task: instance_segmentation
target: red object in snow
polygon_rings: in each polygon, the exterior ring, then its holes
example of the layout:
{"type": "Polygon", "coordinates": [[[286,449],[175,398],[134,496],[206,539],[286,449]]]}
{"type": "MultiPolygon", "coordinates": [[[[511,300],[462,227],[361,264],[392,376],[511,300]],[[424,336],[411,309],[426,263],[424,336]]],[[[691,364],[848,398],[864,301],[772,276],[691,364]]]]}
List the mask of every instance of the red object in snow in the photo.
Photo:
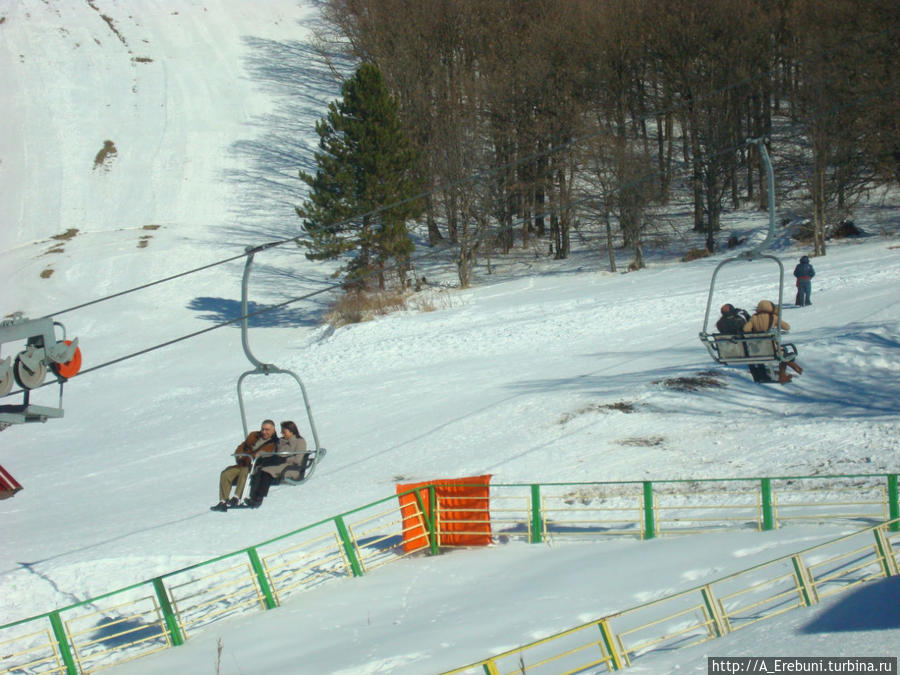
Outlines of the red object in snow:
{"type": "Polygon", "coordinates": [[[23,488],[0,464],[0,499],[5,499],[13,496],[17,492],[23,488]]]}

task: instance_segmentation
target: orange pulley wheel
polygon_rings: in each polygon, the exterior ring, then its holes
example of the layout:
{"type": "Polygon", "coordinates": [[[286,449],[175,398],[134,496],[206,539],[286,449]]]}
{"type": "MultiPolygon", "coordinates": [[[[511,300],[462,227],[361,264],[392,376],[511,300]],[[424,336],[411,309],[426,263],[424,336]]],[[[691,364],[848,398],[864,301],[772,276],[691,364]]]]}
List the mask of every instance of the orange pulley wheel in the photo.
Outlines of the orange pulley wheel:
{"type": "MultiPolygon", "coordinates": [[[[52,364],[53,371],[65,380],[75,376],[80,370],[82,362],[82,357],[80,347],[76,347],[73,357],[68,361],[64,363],[56,363],[52,364]]],[[[70,345],[71,340],[65,340],[65,344],[70,345]]]]}

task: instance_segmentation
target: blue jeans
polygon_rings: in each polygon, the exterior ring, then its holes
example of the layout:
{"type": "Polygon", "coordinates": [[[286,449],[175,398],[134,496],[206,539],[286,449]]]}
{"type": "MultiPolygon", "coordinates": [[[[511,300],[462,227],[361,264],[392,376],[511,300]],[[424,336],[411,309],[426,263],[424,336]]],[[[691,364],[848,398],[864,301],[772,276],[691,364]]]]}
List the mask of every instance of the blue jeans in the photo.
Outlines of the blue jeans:
{"type": "Polygon", "coordinates": [[[811,280],[797,280],[797,286],[796,305],[801,306],[810,305],[811,303],[810,297],[811,293],[811,280]]]}

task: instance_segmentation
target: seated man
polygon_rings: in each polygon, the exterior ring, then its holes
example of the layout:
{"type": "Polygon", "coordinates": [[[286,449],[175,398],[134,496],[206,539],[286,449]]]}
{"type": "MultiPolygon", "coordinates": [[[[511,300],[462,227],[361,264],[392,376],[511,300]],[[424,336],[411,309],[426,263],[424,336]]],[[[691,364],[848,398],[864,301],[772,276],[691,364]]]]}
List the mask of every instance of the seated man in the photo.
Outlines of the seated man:
{"type": "Polygon", "coordinates": [[[245,500],[243,505],[252,508],[258,508],[268,493],[269,488],[273,481],[280,477],[285,468],[290,465],[300,466],[300,477],[302,478],[305,468],[307,444],[293,421],[283,421],[281,425],[282,437],[278,440],[277,453],[258,457],[251,478],[250,497],[245,500]]]}
{"type": "Polygon", "coordinates": [[[716,329],[720,334],[735,335],[739,335],[743,333],[743,328],[746,322],[750,320],[750,316],[746,310],[740,309],[729,303],[726,303],[720,308],[721,316],[716,324],[716,329]]]}
{"type": "Polygon", "coordinates": [[[210,509],[216,511],[226,511],[229,506],[233,507],[238,505],[240,497],[243,492],[252,462],[252,458],[261,452],[274,452],[277,448],[278,439],[275,433],[275,422],[268,419],[263,421],[259,431],[250,432],[245,441],[235,448],[236,463],[223,470],[220,477],[219,502],[210,509]],[[232,485],[236,487],[234,497],[229,497],[232,485]]]}

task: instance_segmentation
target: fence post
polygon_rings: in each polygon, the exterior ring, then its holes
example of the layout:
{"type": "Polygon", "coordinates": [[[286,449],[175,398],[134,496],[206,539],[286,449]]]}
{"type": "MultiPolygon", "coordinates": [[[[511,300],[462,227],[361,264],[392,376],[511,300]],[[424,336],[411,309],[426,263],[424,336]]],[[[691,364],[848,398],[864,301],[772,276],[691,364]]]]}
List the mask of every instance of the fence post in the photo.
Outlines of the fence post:
{"type": "Polygon", "coordinates": [[[761,478],[761,498],[762,520],[762,531],[769,531],[775,529],[775,523],[773,505],[772,489],[771,484],[771,478],[761,478]]]}
{"type": "Polygon", "coordinates": [[[623,668],[620,656],[616,647],[611,630],[605,619],[598,622],[598,626],[601,632],[603,642],[607,652],[610,656],[611,662],[611,670],[617,671],[623,668]]]}
{"type": "Polygon", "coordinates": [[[172,644],[176,646],[182,645],[184,641],[183,637],[165,587],[161,578],[157,577],[152,580],[153,585],[169,632],[172,644]]]}
{"type": "Polygon", "coordinates": [[[873,530],[876,541],[876,549],[880,557],[882,570],[885,577],[893,576],[898,574],[897,564],[890,541],[880,527],[873,530]]]}
{"type": "Polygon", "coordinates": [[[342,516],[335,516],[334,521],[343,545],[345,553],[350,563],[351,569],[353,576],[363,576],[363,570],[356,554],[356,551],[342,516]]]}
{"type": "Polygon", "coordinates": [[[656,537],[656,529],[653,505],[653,490],[651,481],[643,481],[643,506],[644,528],[644,539],[651,539],[656,537]]]}
{"type": "Polygon", "coordinates": [[[414,495],[419,511],[428,531],[429,546],[431,555],[439,555],[437,525],[438,509],[438,505],[436,501],[436,492],[434,484],[428,486],[429,494],[429,500],[432,507],[432,516],[429,517],[421,496],[420,488],[415,490],[414,495]]]}
{"type": "Polygon", "coordinates": [[[728,632],[728,628],[718,608],[717,601],[713,593],[711,586],[708,584],[701,589],[701,594],[709,616],[712,623],[712,629],[713,637],[721,637],[728,632]]]}
{"type": "Polygon", "coordinates": [[[246,550],[260,587],[263,593],[265,602],[266,609],[272,609],[278,606],[273,595],[260,559],[258,553],[255,548],[251,547],[246,550]]]}
{"type": "Polygon", "coordinates": [[[540,484],[531,484],[531,543],[541,543],[543,529],[541,509],[540,484]]]}
{"type": "Polygon", "coordinates": [[[889,520],[894,521],[889,525],[891,532],[896,532],[900,531],[900,522],[896,519],[900,518],[900,489],[898,489],[898,474],[887,474],[889,510],[889,520]]]}
{"type": "Polygon", "coordinates": [[[498,675],[499,673],[498,669],[493,659],[490,659],[482,664],[483,669],[486,675],[498,675]]]}
{"type": "Polygon", "coordinates": [[[795,580],[801,593],[803,599],[806,606],[812,606],[817,600],[814,585],[808,575],[808,571],[798,554],[791,557],[795,573],[795,580]]]}
{"type": "Polygon", "coordinates": [[[60,615],[58,611],[54,611],[48,615],[57,644],[59,652],[62,657],[68,675],[77,675],[77,669],[71,651],[69,643],[60,615]]]}

